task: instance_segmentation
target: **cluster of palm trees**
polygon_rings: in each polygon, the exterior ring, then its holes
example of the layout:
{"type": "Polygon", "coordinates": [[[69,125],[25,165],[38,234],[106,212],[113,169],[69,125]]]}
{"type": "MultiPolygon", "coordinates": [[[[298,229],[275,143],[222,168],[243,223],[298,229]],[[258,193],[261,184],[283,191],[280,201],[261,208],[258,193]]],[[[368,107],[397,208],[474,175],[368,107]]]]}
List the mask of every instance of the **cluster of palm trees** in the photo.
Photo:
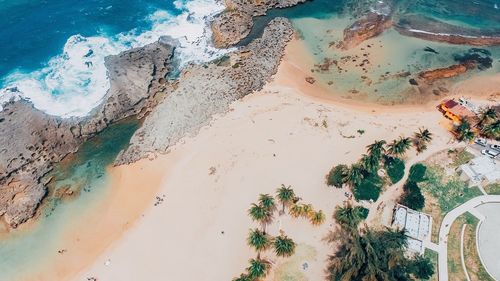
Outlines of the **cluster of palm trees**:
{"type": "Polygon", "coordinates": [[[329,259],[328,273],[329,273],[328,279],[332,281],[345,280],[385,280],[392,281],[429,279],[434,273],[434,267],[428,259],[420,257],[410,257],[406,255],[407,243],[407,238],[404,230],[395,230],[389,229],[377,230],[373,230],[365,226],[360,228],[359,225],[362,220],[357,208],[350,205],[336,208],[335,216],[341,227],[331,235],[330,240],[336,243],[341,242],[340,247],[336,247],[336,252],[329,259]]]}
{"type": "Polygon", "coordinates": [[[419,131],[415,132],[413,138],[404,137],[400,137],[388,143],[384,140],[378,140],[367,146],[367,153],[363,154],[359,162],[353,164],[349,167],[345,167],[343,173],[343,182],[352,187],[359,185],[363,180],[366,174],[371,174],[375,173],[379,170],[381,163],[385,156],[398,157],[404,156],[409,149],[413,146],[416,148],[417,152],[421,152],[427,149],[427,145],[432,139],[432,134],[428,129],[420,128],[419,131]]]}
{"type": "Polygon", "coordinates": [[[248,213],[252,220],[259,224],[260,228],[251,229],[247,238],[247,244],[257,252],[257,257],[249,260],[250,265],[245,272],[232,281],[252,281],[259,280],[266,277],[271,267],[270,261],[261,257],[261,253],[268,250],[273,249],[274,254],[278,257],[288,257],[294,254],[296,246],[295,242],[290,238],[281,230],[279,235],[275,237],[268,234],[266,230],[268,225],[272,223],[275,214],[278,209],[277,202],[281,205],[280,215],[284,215],[287,207],[290,215],[294,217],[307,217],[313,225],[320,225],[326,220],[322,210],[315,212],[311,204],[303,204],[299,203],[300,199],[296,196],[294,190],[289,186],[281,185],[276,192],[276,198],[268,194],[259,194],[258,203],[252,203],[248,213]]]}
{"type": "Polygon", "coordinates": [[[454,128],[454,132],[456,136],[459,141],[470,142],[475,138],[476,132],[485,137],[500,140],[500,119],[496,110],[492,107],[488,107],[483,110],[480,114],[479,119],[480,119],[477,125],[477,130],[475,130],[467,119],[463,119],[459,125],[454,128]]]}
{"type": "Polygon", "coordinates": [[[489,107],[482,111],[479,124],[478,125],[481,131],[481,135],[486,136],[484,137],[500,140],[500,120],[498,115],[495,109],[491,107],[489,107]]]}

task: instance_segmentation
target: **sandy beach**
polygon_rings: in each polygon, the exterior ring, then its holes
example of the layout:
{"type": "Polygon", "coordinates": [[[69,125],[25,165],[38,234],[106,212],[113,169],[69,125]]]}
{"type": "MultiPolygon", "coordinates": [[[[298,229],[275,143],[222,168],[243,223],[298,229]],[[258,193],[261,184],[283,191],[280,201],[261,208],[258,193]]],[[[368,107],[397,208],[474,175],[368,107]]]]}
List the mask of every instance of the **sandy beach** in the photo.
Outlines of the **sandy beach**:
{"type": "MultiPolygon", "coordinates": [[[[451,142],[451,136],[445,129],[446,119],[431,105],[394,107],[371,105],[332,98],[317,85],[307,83],[304,78],[308,75],[297,58],[302,46],[295,39],[287,49],[287,53],[274,79],[262,90],[234,103],[226,114],[218,116],[195,136],[185,138],[164,154],[152,159],[145,159],[131,165],[110,168],[111,191],[101,205],[72,226],[61,243],[61,248],[65,250],[48,270],[26,280],[87,280],[92,277],[102,280],[180,280],[230,280],[245,271],[248,259],[256,255],[245,243],[249,229],[258,226],[246,215],[250,204],[256,201],[260,193],[273,193],[282,184],[291,185],[302,200],[325,212],[328,220],[320,227],[311,226],[305,219],[293,219],[288,215],[276,217],[270,228],[272,235],[282,230],[299,244],[295,255],[287,259],[277,258],[269,253],[263,254],[275,264],[267,280],[282,280],[288,274],[299,280],[321,280],[325,275],[325,262],[332,249],[324,240],[334,223],[331,217],[334,209],[345,200],[344,190],[328,187],[325,182],[325,176],[332,166],[341,163],[349,164],[358,160],[367,145],[376,140],[385,139],[389,141],[400,136],[410,136],[424,125],[435,135],[426,155],[447,148],[451,142]]],[[[421,158],[412,151],[406,156],[409,163],[421,158]]]]}

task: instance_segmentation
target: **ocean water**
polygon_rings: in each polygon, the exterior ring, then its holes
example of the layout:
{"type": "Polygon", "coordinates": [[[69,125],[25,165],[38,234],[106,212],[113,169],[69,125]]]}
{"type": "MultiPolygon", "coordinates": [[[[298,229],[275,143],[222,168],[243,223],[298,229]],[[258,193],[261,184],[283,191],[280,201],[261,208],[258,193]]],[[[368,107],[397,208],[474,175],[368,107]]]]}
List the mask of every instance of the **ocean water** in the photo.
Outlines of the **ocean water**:
{"type": "Polygon", "coordinates": [[[61,238],[70,223],[76,221],[89,210],[103,199],[110,190],[107,181],[106,168],[112,164],[119,151],[127,146],[132,135],[138,126],[137,120],[128,120],[116,124],[106,129],[91,140],[85,143],[76,154],[66,161],[55,167],[54,171],[49,175],[54,177],[49,187],[50,192],[41,209],[41,213],[35,225],[28,230],[15,230],[0,239],[0,281],[21,280],[42,269],[51,262],[59,249],[61,238]],[[66,200],[54,195],[59,189],[68,188],[77,195],[66,200]]]}
{"type": "Polygon", "coordinates": [[[10,99],[22,97],[31,100],[36,107],[50,114],[66,117],[75,116],[84,116],[99,103],[109,87],[104,61],[104,57],[118,53],[124,50],[154,42],[162,35],[170,35],[181,43],[175,52],[181,66],[190,61],[209,61],[226,52],[210,47],[210,31],[206,25],[208,19],[223,9],[223,5],[212,0],[130,0],[126,1],[110,0],[0,0],[0,81],[0,105],[10,99]]]}

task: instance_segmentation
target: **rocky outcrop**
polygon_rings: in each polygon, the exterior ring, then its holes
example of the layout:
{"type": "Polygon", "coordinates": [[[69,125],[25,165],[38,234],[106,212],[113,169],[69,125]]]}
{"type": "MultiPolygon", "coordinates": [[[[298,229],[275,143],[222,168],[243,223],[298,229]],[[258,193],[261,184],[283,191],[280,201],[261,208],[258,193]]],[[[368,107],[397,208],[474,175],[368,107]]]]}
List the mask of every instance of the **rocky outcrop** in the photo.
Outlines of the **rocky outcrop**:
{"type": "Polygon", "coordinates": [[[456,44],[478,46],[489,46],[500,45],[500,32],[497,30],[483,30],[461,27],[453,25],[430,18],[417,15],[406,15],[403,19],[399,20],[395,26],[395,28],[401,35],[409,36],[431,41],[444,42],[451,44],[456,44]]]}
{"type": "Polygon", "coordinates": [[[340,45],[341,48],[346,50],[355,47],[361,43],[366,40],[377,36],[384,32],[387,29],[391,28],[393,23],[390,16],[371,12],[365,16],[355,22],[350,26],[345,29],[343,35],[343,40],[340,45]]]}
{"type": "Polygon", "coordinates": [[[454,77],[462,74],[476,67],[476,64],[473,62],[469,62],[467,63],[463,63],[449,66],[449,67],[435,69],[433,70],[429,70],[419,73],[418,77],[428,83],[432,82],[439,79],[448,78],[454,77]]]}
{"type": "Polygon", "coordinates": [[[306,1],[307,0],[225,0],[226,10],[215,17],[211,25],[213,34],[213,41],[215,46],[219,48],[226,48],[235,45],[248,35],[252,29],[253,25],[253,17],[265,15],[268,10],[274,8],[284,8],[293,6],[306,1]]]}
{"type": "Polygon", "coordinates": [[[227,59],[231,63],[223,64],[208,64],[204,66],[191,66],[183,72],[176,89],[159,104],[154,109],[146,118],[142,126],[132,137],[130,146],[117,157],[116,164],[130,163],[157,153],[165,152],[172,145],[181,138],[187,135],[195,133],[204,125],[208,124],[213,115],[227,110],[231,102],[262,88],[276,71],[287,43],[291,39],[293,32],[292,26],[286,19],[278,18],[269,23],[260,39],[255,40],[247,46],[229,54],[227,59]]]}
{"type": "Polygon", "coordinates": [[[46,187],[42,179],[45,174],[51,170],[53,163],[58,162],[67,155],[77,150],[80,144],[112,123],[129,116],[137,114],[156,103],[155,95],[167,87],[164,80],[165,75],[170,71],[169,62],[173,54],[173,48],[168,38],[163,38],[158,42],[124,52],[118,55],[106,58],[106,65],[108,69],[110,81],[110,87],[100,106],[93,110],[89,117],[64,119],[48,115],[36,109],[29,101],[21,100],[4,105],[4,110],[0,112],[0,142],[2,146],[0,152],[0,214],[8,224],[14,227],[32,217],[35,213],[37,207],[46,193],[46,187]]]}

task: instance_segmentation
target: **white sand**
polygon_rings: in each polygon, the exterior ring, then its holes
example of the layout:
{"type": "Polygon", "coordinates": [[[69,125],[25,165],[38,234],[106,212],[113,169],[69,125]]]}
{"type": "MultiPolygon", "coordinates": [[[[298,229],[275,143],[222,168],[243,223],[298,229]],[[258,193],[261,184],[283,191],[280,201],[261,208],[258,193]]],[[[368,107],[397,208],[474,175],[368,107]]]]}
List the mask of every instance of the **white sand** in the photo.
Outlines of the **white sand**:
{"type": "MultiPolygon", "coordinates": [[[[263,254],[275,263],[268,280],[281,280],[280,275],[287,272],[300,280],[320,280],[325,276],[326,258],[333,251],[323,240],[334,223],[331,216],[335,207],[345,199],[343,190],[326,187],[325,176],[332,166],[341,163],[350,164],[358,160],[368,144],[381,139],[389,141],[402,135],[410,136],[423,125],[435,135],[426,155],[450,147],[451,135],[444,129],[447,122],[432,105],[387,107],[369,105],[335,98],[319,85],[306,83],[304,78],[309,75],[300,44],[295,41],[287,49],[287,54],[274,80],[261,91],[234,103],[228,113],[218,117],[195,137],[185,139],[155,160],[143,160],[131,165],[111,169],[113,191],[105,204],[67,235],[67,239],[61,242],[62,247],[69,250],[46,272],[29,280],[84,280],[95,276],[99,281],[156,280],[190,281],[195,280],[219,281],[230,280],[245,271],[248,259],[256,255],[245,243],[249,228],[256,227],[246,214],[250,204],[256,201],[259,193],[273,193],[281,184],[292,185],[296,192],[304,201],[325,212],[328,220],[320,227],[314,227],[302,219],[292,219],[288,216],[278,217],[270,228],[271,233],[277,234],[280,227],[299,244],[297,253],[289,259],[277,259],[271,254],[263,254]],[[155,195],[165,196],[164,202],[154,207],[155,195]],[[309,268],[303,271],[301,265],[308,261],[309,268]],[[365,130],[362,135],[356,130],[365,130]]],[[[399,191],[396,186],[381,197],[389,201],[394,199],[399,191]]],[[[426,156],[412,151],[407,156],[408,164],[426,156]]],[[[381,202],[375,202],[371,208],[376,209],[381,202]]]]}
{"type": "MultiPolygon", "coordinates": [[[[169,172],[158,193],[167,195],[164,204],[150,208],[136,226],[104,253],[89,269],[85,270],[77,280],[82,280],[93,275],[100,280],[200,280],[230,280],[243,271],[249,258],[255,255],[244,242],[249,228],[255,226],[247,216],[247,209],[260,193],[271,193],[283,183],[292,185],[299,196],[327,214],[328,220],[322,227],[313,227],[303,220],[291,220],[288,216],[278,219],[271,229],[274,234],[279,226],[298,243],[313,247],[317,251],[304,260],[309,262],[309,269],[303,272],[307,280],[319,280],[324,276],[325,260],[330,250],[322,240],[331,228],[333,208],[344,200],[343,191],[325,186],[325,176],[332,165],[340,163],[351,163],[357,160],[364,151],[364,147],[376,139],[391,140],[402,135],[409,135],[425,124],[436,136],[430,150],[442,149],[449,140],[449,135],[439,124],[442,118],[439,112],[372,114],[339,108],[333,105],[323,104],[273,82],[261,92],[234,103],[231,112],[220,117],[193,139],[187,139],[158,160],[169,172]],[[358,128],[366,131],[361,137],[357,132],[358,128]],[[209,175],[210,167],[215,167],[215,174],[209,175]],[[322,125],[325,120],[327,128],[322,125]]],[[[283,260],[272,258],[279,264],[283,260]]]]}

